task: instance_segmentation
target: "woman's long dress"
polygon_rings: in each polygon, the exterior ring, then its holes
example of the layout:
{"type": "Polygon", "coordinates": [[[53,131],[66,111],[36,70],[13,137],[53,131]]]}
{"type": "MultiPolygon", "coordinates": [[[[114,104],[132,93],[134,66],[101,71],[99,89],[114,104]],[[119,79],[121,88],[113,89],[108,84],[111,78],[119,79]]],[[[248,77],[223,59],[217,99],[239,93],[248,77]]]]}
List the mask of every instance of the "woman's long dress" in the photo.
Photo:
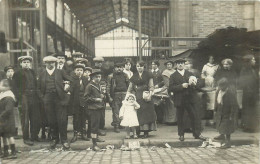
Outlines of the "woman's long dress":
{"type": "Polygon", "coordinates": [[[140,131],[155,131],[157,127],[156,126],[156,115],[153,102],[151,101],[145,101],[143,98],[143,92],[146,91],[151,91],[155,88],[153,88],[153,84],[152,75],[149,73],[145,71],[144,71],[141,76],[141,78],[138,73],[139,72],[134,73],[130,80],[129,89],[128,87],[128,92],[135,94],[136,96],[137,101],[140,106],[140,109],[137,110],[137,114],[140,127],[140,131]]]}
{"type": "MultiPolygon", "coordinates": [[[[163,108],[164,110],[164,123],[173,123],[177,122],[177,118],[176,109],[173,102],[171,98],[169,97],[173,96],[171,95],[170,94],[168,99],[166,99],[165,103],[165,107],[163,108]]],[[[174,69],[170,70],[166,69],[167,70],[164,70],[162,74],[163,76],[164,84],[165,84],[164,86],[167,90],[169,86],[169,79],[171,75],[172,74],[176,71],[174,69]]]]}

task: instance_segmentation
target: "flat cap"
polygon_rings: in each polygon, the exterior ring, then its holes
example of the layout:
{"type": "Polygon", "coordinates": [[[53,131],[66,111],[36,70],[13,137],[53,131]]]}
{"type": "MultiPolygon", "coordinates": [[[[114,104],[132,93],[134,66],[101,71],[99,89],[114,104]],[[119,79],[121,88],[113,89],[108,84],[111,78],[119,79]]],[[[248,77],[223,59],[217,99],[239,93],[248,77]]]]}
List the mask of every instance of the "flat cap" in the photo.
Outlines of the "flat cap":
{"type": "Polygon", "coordinates": [[[76,64],[75,66],[74,64],[74,69],[78,68],[82,68],[84,72],[85,68],[86,67],[82,64],[76,64]]]}
{"type": "Polygon", "coordinates": [[[102,57],[96,57],[92,59],[94,60],[92,61],[97,62],[104,62],[104,58],[102,57]]]}
{"type": "Polygon", "coordinates": [[[85,70],[87,70],[91,72],[92,72],[92,68],[90,67],[85,67],[85,70]]]}
{"type": "Polygon", "coordinates": [[[70,55],[75,56],[79,56],[83,57],[84,54],[80,52],[75,52],[70,55]]]}
{"type": "Polygon", "coordinates": [[[88,60],[84,58],[78,58],[74,61],[79,62],[88,62],[88,60]]]}
{"type": "Polygon", "coordinates": [[[14,67],[12,66],[7,66],[4,68],[4,72],[6,72],[10,69],[13,69],[14,71],[14,67]]]}
{"type": "Polygon", "coordinates": [[[47,56],[43,58],[43,62],[57,62],[58,59],[56,57],[52,56],[47,56]]]}
{"type": "Polygon", "coordinates": [[[99,69],[92,69],[92,73],[89,75],[92,76],[99,74],[102,74],[102,71],[99,69]]]}
{"type": "Polygon", "coordinates": [[[24,60],[28,60],[32,61],[34,59],[30,56],[20,56],[19,58],[18,56],[18,61],[20,61],[20,62],[24,60]]]}
{"type": "Polygon", "coordinates": [[[181,58],[176,60],[175,59],[175,63],[185,63],[187,61],[185,59],[181,58]]]}
{"type": "Polygon", "coordinates": [[[172,63],[170,64],[174,65],[174,62],[170,60],[168,60],[163,64],[166,65],[169,63],[172,63]]]}

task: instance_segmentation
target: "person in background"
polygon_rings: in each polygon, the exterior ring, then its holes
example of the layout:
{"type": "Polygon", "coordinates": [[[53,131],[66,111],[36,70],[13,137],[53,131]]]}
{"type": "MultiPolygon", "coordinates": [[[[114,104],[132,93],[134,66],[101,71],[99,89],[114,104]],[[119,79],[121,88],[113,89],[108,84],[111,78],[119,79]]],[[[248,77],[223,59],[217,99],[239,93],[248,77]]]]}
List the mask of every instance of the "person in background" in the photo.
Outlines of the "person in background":
{"type": "Polygon", "coordinates": [[[137,111],[140,107],[140,106],[136,101],[136,97],[132,94],[127,94],[124,101],[121,103],[123,104],[120,110],[119,117],[122,120],[120,124],[121,126],[126,127],[126,132],[127,134],[125,138],[128,139],[130,139],[130,133],[131,129],[133,133],[133,138],[136,139],[139,137],[136,134],[136,127],[140,126],[139,125],[138,118],[137,119],[137,114],[136,109],[137,111]]]}
{"type": "Polygon", "coordinates": [[[164,108],[164,113],[163,122],[167,124],[169,124],[176,123],[177,119],[176,108],[174,105],[174,103],[171,98],[172,96],[172,94],[168,94],[169,85],[169,81],[170,77],[176,70],[174,68],[174,62],[170,60],[169,60],[164,63],[164,64],[166,67],[166,68],[162,73],[163,80],[164,82],[164,86],[162,88],[162,92],[164,89],[169,97],[170,98],[166,99],[166,100],[164,108]]]}
{"type": "Polygon", "coordinates": [[[19,63],[20,61],[21,68],[14,72],[13,78],[15,89],[14,93],[16,98],[18,102],[18,108],[20,108],[21,114],[21,120],[22,128],[24,143],[28,145],[33,145],[35,141],[39,141],[38,134],[40,130],[41,122],[40,112],[39,105],[39,99],[37,95],[37,83],[35,71],[31,69],[32,67],[32,62],[33,58],[29,56],[20,56],[18,59],[19,63]]]}
{"type": "Polygon", "coordinates": [[[205,79],[205,87],[215,88],[215,83],[214,78],[216,73],[219,68],[219,65],[215,63],[214,56],[210,55],[209,58],[208,63],[204,65],[201,73],[201,78],[204,79],[205,79]]]}
{"type": "MultiPolygon", "coordinates": [[[[0,139],[3,138],[4,148],[4,152],[2,157],[0,158],[5,158],[12,159],[17,158],[16,153],[15,142],[14,137],[16,132],[15,125],[15,119],[14,112],[15,100],[16,100],[14,95],[12,91],[11,90],[9,83],[7,79],[3,79],[0,83],[0,139]],[[11,155],[9,155],[9,150],[8,152],[9,147],[10,146],[11,151],[11,155]],[[9,145],[8,146],[7,139],[9,143],[9,145]]],[[[0,150],[1,148],[1,139],[0,141],[0,150]]]]}
{"type": "Polygon", "coordinates": [[[59,52],[54,56],[58,59],[57,62],[57,69],[62,70],[64,70],[69,76],[70,74],[70,73],[72,70],[68,65],[66,61],[67,57],[65,54],[66,53],[60,52],[59,52]]]}
{"type": "Polygon", "coordinates": [[[152,74],[145,70],[145,63],[142,61],[138,61],[136,65],[137,72],[134,73],[130,80],[130,83],[127,92],[135,94],[137,103],[140,105],[140,109],[137,110],[137,114],[139,123],[139,127],[137,130],[137,134],[139,137],[140,133],[140,132],[144,132],[143,138],[147,138],[149,136],[149,132],[154,131],[157,129],[156,120],[156,115],[153,102],[151,100],[152,93],[154,89],[153,83],[153,79],[152,74]]]}
{"type": "Polygon", "coordinates": [[[133,72],[131,70],[131,65],[132,65],[130,61],[131,60],[126,60],[125,65],[124,63],[124,68],[123,72],[128,75],[128,79],[129,79],[133,76],[133,72]]]}
{"type": "MultiPolygon", "coordinates": [[[[160,61],[152,61],[152,67],[151,72],[153,77],[154,87],[156,89],[162,88],[164,85],[164,83],[162,74],[161,70],[159,70],[160,63],[158,62],[160,61]]],[[[163,118],[164,116],[162,105],[154,105],[155,111],[156,111],[157,119],[158,122],[161,123],[163,122],[163,118]]]]}
{"type": "Polygon", "coordinates": [[[100,122],[103,118],[102,111],[104,110],[105,106],[105,97],[101,90],[100,82],[101,80],[102,73],[100,69],[93,69],[91,75],[90,73],[91,81],[86,87],[84,95],[87,106],[89,113],[91,125],[91,136],[93,145],[92,149],[95,151],[100,151],[100,149],[97,145],[97,142],[104,142],[104,140],[99,137],[99,134],[100,122]]]}
{"type": "Polygon", "coordinates": [[[243,57],[244,65],[241,70],[240,74],[239,83],[243,90],[242,105],[242,127],[244,131],[253,132],[258,130],[259,128],[259,117],[258,119],[259,113],[259,109],[257,108],[257,104],[259,101],[259,77],[255,68],[256,62],[255,58],[252,54],[248,54],[243,57]]]}
{"type": "Polygon", "coordinates": [[[119,112],[122,105],[122,102],[125,98],[126,92],[129,84],[129,80],[127,74],[124,73],[121,67],[122,67],[123,64],[121,63],[116,63],[114,67],[114,72],[108,76],[107,81],[107,93],[109,101],[112,107],[113,117],[113,121],[110,125],[114,126],[114,132],[118,133],[120,132],[119,127],[120,125],[119,112]]]}
{"type": "Polygon", "coordinates": [[[179,59],[175,61],[177,66],[177,71],[172,74],[170,78],[169,87],[169,91],[168,89],[169,94],[174,93],[174,98],[173,96],[174,104],[177,109],[177,115],[178,131],[179,139],[180,141],[184,141],[184,133],[185,133],[183,125],[184,120],[183,119],[184,112],[187,111],[190,119],[191,119],[192,131],[195,138],[195,139],[206,140],[206,138],[201,135],[200,119],[199,118],[194,107],[197,100],[198,99],[197,90],[200,86],[197,82],[196,78],[193,74],[188,71],[184,69],[184,65],[186,61],[187,60],[181,59],[179,59]]]}
{"type": "Polygon", "coordinates": [[[46,65],[45,71],[44,69],[39,76],[38,83],[38,94],[42,102],[43,102],[46,113],[52,139],[50,143],[50,149],[54,149],[60,140],[61,144],[62,144],[64,149],[71,148],[67,141],[67,112],[66,108],[69,100],[65,93],[69,91],[70,83],[64,83],[64,81],[69,81],[71,84],[72,80],[71,77],[66,74],[63,70],[56,69],[57,58],[50,56],[43,57],[43,61],[46,65]]]}
{"type": "Polygon", "coordinates": [[[71,75],[71,76],[73,80],[71,86],[71,93],[70,100],[69,105],[70,103],[69,110],[70,112],[73,116],[73,125],[74,135],[72,139],[71,138],[71,143],[77,141],[78,136],[80,136],[82,140],[89,141],[89,140],[86,136],[85,128],[86,126],[86,113],[85,108],[86,104],[84,99],[84,95],[86,84],[87,86],[87,81],[83,75],[85,69],[85,65],[80,64],[76,64],[74,67],[74,74],[71,75]]]}
{"type": "Polygon", "coordinates": [[[230,140],[231,138],[231,134],[235,131],[237,123],[237,117],[238,105],[236,96],[232,90],[230,90],[230,84],[229,86],[228,81],[226,78],[222,78],[217,82],[218,84],[218,90],[216,94],[216,127],[218,131],[220,134],[225,136],[224,138],[225,142],[220,148],[224,149],[232,147],[231,146],[230,140]]]}

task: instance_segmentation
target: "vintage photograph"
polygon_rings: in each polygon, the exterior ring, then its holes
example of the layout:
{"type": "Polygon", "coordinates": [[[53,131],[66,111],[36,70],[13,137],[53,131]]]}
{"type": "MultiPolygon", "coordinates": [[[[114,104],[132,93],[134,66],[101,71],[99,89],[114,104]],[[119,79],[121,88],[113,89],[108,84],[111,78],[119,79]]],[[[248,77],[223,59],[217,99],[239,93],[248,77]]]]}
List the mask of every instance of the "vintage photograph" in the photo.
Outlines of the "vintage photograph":
{"type": "Polygon", "coordinates": [[[0,0],[0,164],[98,164],[197,164],[226,164],[260,164],[259,140],[260,136],[260,88],[259,84],[260,66],[260,0],[0,0]]]}

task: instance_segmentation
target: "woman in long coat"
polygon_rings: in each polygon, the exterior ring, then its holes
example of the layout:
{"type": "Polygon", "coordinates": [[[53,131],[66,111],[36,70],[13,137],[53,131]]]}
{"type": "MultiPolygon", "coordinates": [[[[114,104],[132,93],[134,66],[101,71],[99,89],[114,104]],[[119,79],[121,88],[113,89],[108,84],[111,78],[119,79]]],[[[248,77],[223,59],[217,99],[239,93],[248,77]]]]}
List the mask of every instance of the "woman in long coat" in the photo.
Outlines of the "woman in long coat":
{"type": "MultiPolygon", "coordinates": [[[[166,99],[165,104],[164,113],[164,117],[163,121],[168,124],[176,123],[177,122],[177,118],[176,109],[173,102],[171,98],[167,98],[169,99],[166,99]]],[[[162,73],[164,84],[164,85],[161,92],[164,90],[167,90],[169,87],[169,81],[170,77],[176,70],[174,68],[174,62],[169,60],[164,63],[164,64],[166,67],[166,68],[162,73]]],[[[166,91],[167,93],[169,92],[167,91],[166,91]]],[[[171,96],[173,95],[168,95],[171,96]]]]}
{"type": "Polygon", "coordinates": [[[130,80],[130,82],[127,93],[128,92],[135,94],[137,101],[140,106],[140,108],[137,112],[138,119],[139,123],[139,133],[137,130],[137,135],[139,135],[140,131],[145,133],[144,134],[143,138],[147,138],[150,131],[155,131],[156,129],[156,115],[153,102],[151,100],[152,93],[154,88],[153,83],[153,79],[152,75],[148,72],[144,70],[144,67],[145,63],[141,61],[138,61],[136,65],[137,71],[133,75],[130,80]],[[144,94],[144,91],[147,91],[146,94],[144,94]]]}
{"type": "Polygon", "coordinates": [[[239,82],[243,90],[243,94],[242,105],[243,106],[242,111],[242,127],[243,127],[245,131],[254,131],[258,129],[259,127],[259,114],[257,106],[257,102],[259,101],[259,95],[258,91],[259,89],[258,83],[259,85],[259,78],[254,68],[256,62],[254,56],[252,55],[247,55],[243,57],[245,64],[243,68],[241,69],[240,78],[239,82]]]}
{"type": "Polygon", "coordinates": [[[231,146],[230,143],[231,135],[235,130],[237,126],[237,116],[238,106],[237,99],[235,93],[231,90],[227,79],[223,78],[218,81],[218,86],[219,88],[216,94],[216,128],[221,135],[225,136],[225,143],[222,148],[228,148],[231,146]]]}

